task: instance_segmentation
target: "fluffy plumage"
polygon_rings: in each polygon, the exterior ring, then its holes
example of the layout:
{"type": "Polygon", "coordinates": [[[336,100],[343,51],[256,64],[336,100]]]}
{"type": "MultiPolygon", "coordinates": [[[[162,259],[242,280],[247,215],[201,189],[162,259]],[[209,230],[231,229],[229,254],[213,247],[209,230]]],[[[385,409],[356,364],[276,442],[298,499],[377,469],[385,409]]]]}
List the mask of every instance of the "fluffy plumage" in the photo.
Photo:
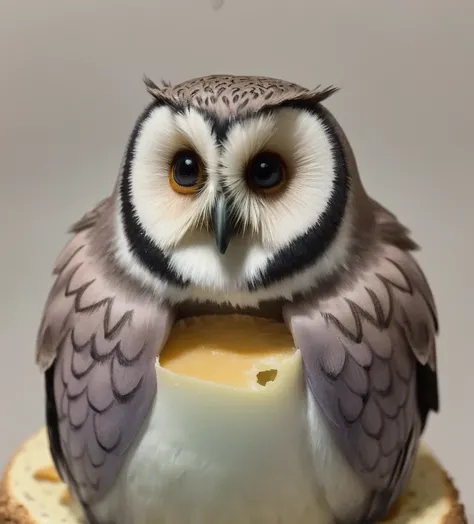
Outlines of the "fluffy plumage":
{"type": "Polygon", "coordinates": [[[57,276],[46,307],[47,315],[39,332],[38,361],[42,367],[48,367],[54,361],[53,387],[48,423],[57,425],[58,439],[53,437],[53,455],[59,471],[70,482],[78,498],[89,505],[114,482],[125,457],[125,451],[133,441],[149,410],[156,391],[154,365],[157,350],[165,341],[173,321],[173,314],[170,309],[154,303],[151,299],[128,288],[121,288],[119,280],[101,267],[102,261],[93,256],[89,239],[94,220],[91,216],[76,227],[77,232],[61,253],[54,271],[57,276]]]}
{"type": "Polygon", "coordinates": [[[383,519],[388,505],[392,504],[401,493],[410,474],[417,448],[417,443],[428,413],[424,401],[428,392],[432,404],[428,408],[438,409],[437,394],[430,393],[436,371],[435,340],[437,321],[433,297],[421,271],[411,256],[393,245],[382,245],[369,266],[360,272],[357,282],[337,296],[325,297],[317,294],[304,302],[288,304],[283,307],[285,319],[303,356],[309,387],[333,427],[333,435],[353,467],[374,491],[368,516],[377,520],[383,519]]]}
{"type": "MultiPolygon", "coordinates": [[[[329,521],[333,516],[346,523],[380,518],[404,487],[428,413],[438,409],[435,339],[437,328],[436,308],[427,281],[410,252],[417,247],[397,218],[365,193],[348,140],[333,116],[321,104],[335,89],[311,91],[273,78],[214,76],[161,87],[146,81],[154,100],[138,119],[126,149],[115,192],[73,226],[71,240],[60,257],[38,337],[37,362],[46,370],[48,418],[52,451],[59,468],[85,505],[97,503],[119,522],[122,489],[130,489],[129,497],[138,497],[143,485],[123,482],[134,462],[126,461],[127,451],[139,461],[140,449],[148,449],[154,433],[152,400],[157,398],[153,356],[162,347],[174,317],[210,312],[223,313],[234,307],[260,315],[271,315],[287,323],[303,356],[308,397],[306,418],[301,431],[310,437],[307,452],[313,457],[304,471],[329,521]],[[245,180],[246,164],[262,149],[278,153],[289,168],[288,184],[274,196],[253,192],[245,180]],[[205,182],[193,196],[174,193],[169,184],[170,160],[183,147],[196,151],[205,167],[205,182]],[[222,193],[229,202],[235,230],[227,252],[222,256],[216,248],[211,221],[215,199],[222,193]]],[[[203,522],[212,514],[211,502],[202,500],[203,522]]],[[[242,514],[240,522],[254,522],[258,514],[242,514]]],[[[285,479],[275,490],[285,490],[285,479]]]]}
{"type": "MultiPolygon", "coordinates": [[[[143,237],[135,253],[143,260],[142,252],[147,251],[147,271],[161,277],[162,266],[167,264],[164,281],[174,280],[178,288],[187,285],[186,293],[201,299],[216,299],[216,294],[224,294],[242,303],[254,303],[263,298],[275,298],[274,293],[262,290],[255,295],[239,291],[275,283],[283,277],[314,265],[316,256],[307,248],[297,257],[298,239],[312,229],[313,233],[310,243],[335,266],[345,263],[338,249],[332,253],[326,243],[343,228],[338,227],[344,219],[347,184],[344,170],[337,174],[339,149],[337,133],[326,123],[326,116],[320,106],[280,107],[272,112],[268,109],[228,116],[225,120],[192,104],[176,108],[160,101],[151,105],[139,120],[135,137],[131,140],[122,182],[122,189],[126,186],[125,198],[131,210],[124,212],[123,227],[119,229],[119,257],[127,257],[127,236],[136,242],[137,231],[120,231],[134,219],[143,231],[143,237]],[[242,174],[251,158],[262,149],[274,151],[283,156],[291,175],[285,190],[272,198],[267,198],[250,191],[242,174]],[[198,153],[206,167],[206,181],[201,191],[191,199],[175,194],[169,184],[169,167],[172,157],[183,147],[189,147],[198,153]],[[231,205],[231,211],[241,230],[231,244],[228,258],[223,259],[215,249],[213,237],[208,232],[212,206],[219,186],[227,192],[231,205]],[[334,216],[327,220],[320,220],[324,212],[331,209],[334,216]],[[336,201],[336,206],[328,206],[331,199],[336,201]],[[277,252],[279,263],[273,263],[277,252]],[[167,259],[158,261],[166,252],[167,259]]],[[[226,95],[225,91],[215,98],[216,108],[226,95]]],[[[268,104],[275,102],[266,94],[262,98],[268,104]]],[[[127,269],[132,264],[129,258],[124,265],[127,269]]],[[[295,291],[296,280],[291,286],[291,293],[295,291]]],[[[305,281],[300,290],[308,288],[305,281]]],[[[277,101],[283,97],[278,91],[277,101]]]]}

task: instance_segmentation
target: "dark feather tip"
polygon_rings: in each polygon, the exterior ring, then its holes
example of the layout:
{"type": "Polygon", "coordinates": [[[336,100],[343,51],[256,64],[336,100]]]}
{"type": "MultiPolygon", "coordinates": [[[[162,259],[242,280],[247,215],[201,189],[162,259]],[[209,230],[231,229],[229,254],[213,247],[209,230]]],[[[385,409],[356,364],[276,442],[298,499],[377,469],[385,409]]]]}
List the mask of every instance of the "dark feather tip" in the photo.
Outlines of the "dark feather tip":
{"type": "Polygon", "coordinates": [[[152,92],[160,91],[160,89],[145,73],[143,76],[143,82],[144,82],[148,92],[149,92],[152,94],[154,93],[152,92]]]}
{"type": "Polygon", "coordinates": [[[334,94],[340,90],[340,88],[335,86],[329,86],[321,90],[319,85],[312,93],[311,100],[316,103],[320,103],[327,99],[334,94]]]}

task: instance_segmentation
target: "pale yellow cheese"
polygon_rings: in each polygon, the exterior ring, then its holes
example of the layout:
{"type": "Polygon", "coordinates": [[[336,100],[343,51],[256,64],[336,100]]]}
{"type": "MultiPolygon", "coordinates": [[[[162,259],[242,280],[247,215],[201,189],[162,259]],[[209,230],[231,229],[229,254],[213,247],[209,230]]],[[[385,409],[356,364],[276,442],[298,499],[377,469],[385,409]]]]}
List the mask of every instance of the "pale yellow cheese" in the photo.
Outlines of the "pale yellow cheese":
{"type": "Polygon", "coordinates": [[[172,330],[168,340],[159,357],[160,366],[174,373],[241,389],[249,389],[259,385],[263,387],[269,382],[278,379],[278,371],[295,353],[294,343],[291,334],[284,324],[272,320],[242,315],[216,315],[190,318],[177,323],[172,330]]]}

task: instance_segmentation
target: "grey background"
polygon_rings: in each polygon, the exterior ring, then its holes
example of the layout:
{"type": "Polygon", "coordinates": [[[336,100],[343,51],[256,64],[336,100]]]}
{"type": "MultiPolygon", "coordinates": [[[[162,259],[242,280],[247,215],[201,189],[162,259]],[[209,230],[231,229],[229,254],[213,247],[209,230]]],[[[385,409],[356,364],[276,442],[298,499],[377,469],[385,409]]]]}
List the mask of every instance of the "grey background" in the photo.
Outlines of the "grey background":
{"type": "Polygon", "coordinates": [[[218,0],[24,0],[0,0],[0,314],[0,416],[0,469],[21,440],[43,423],[42,378],[34,366],[34,343],[55,257],[66,240],[65,228],[112,189],[126,138],[147,99],[141,79],[143,74],[178,82],[190,77],[219,72],[261,74],[285,78],[311,87],[320,84],[336,84],[343,89],[327,103],[346,130],[354,148],[365,185],[371,194],[398,214],[424,249],[418,256],[433,287],[440,313],[439,361],[442,414],[432,418],[425,437],[456,480],[469,511],[474,516],[473,451],[473,392],[474,348],[472,342],[473,302],[474,227],[472,150],[474,142],[474,3],[470,1],[401,0],[383,1],[226,0],[221,10],[213,10],[218,0]]]}

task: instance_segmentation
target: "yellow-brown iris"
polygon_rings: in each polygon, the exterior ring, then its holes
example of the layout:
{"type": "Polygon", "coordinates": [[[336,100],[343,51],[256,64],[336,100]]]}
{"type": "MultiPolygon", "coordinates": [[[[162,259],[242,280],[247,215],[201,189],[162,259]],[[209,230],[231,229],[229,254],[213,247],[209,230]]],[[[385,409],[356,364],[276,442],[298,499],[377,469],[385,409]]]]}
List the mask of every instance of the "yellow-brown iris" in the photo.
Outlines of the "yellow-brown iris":
{"type": "Polygon", "coordinates": [[[195,192],[201,187],[204,177],[204,168],[201,160],[197,154],[191,150],[180,150],[174,157],[170,167],[169,179],[172,189],[177,192],[183,194],[190,194],[195,192]]]}

